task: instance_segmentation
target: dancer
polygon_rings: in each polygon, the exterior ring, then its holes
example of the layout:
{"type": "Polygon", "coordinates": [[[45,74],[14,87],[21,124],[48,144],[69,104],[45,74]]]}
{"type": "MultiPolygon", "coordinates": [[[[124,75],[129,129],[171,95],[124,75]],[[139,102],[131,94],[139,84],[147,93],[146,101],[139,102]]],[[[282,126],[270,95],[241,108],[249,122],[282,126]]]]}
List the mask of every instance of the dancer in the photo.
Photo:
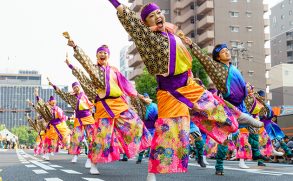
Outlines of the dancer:
{"type": "Polygon", "coordinates": [[[95,101],[96,111],[94,116],[96,125],[96,130],[94,134],[93,153],[91,157],[92,166],[90,172],[92,174],[100,174],[96,167],[96,163],[106,163],[119,160],[120,156],[120,153],[125,153],[129,159],[131,158],[141,151],[149,147],[151,139],[150,135],[143,123],[136,113],[129,107],[124,96],[128,96],[133,99],[137,98],[138,94],[131,84],[115,67],[109,66],[108,59],[109,61],[110,51],[106,45],[103,45],[97,49],[96,55],[97,59],[97,64],[94,66],[89,58],[80,47],[76,46],[73,40],[68,39],[68,45],[74,48],[74,55],[88,73],[97,91],[96,99],[95,101]]]}
{"type": "MultiPolygon", "coordinates": [[[[157,104],[153,103],[148,94],[144,92],[142,100],[146,105],[146,112],[145,116],[143,120],[146,127],[150,133],[152,137],[154,136],[155,128],[155,123],[158,117],[158,109],[157,104]]],[[[145,150],[141,152],[140,151],[138,158],[136,162],[136,164],[140,164],[142,161],[143,156],[145,152],[145,150]]],[[[147,155],[149,155],[150,149],[149,147],[147,155]]]]}
{"type": "MultiPolygon", "coordinates": [[[[89,143],[89,152],[88,157],[90,157],[92,153],[92,145],[93,137],[95,126],[95,121],[91,113],[94,106],[89,100],[87,96],[85,94],[81,89],[80,84],[77,82],[72,83],[72,88],[74,92],[73,94],[71,93],[64,92],[50,81],[49,80],[49,85],[51,85],[54,89],[57,94],[70,105],[74,106],[75,112],[74,128],[72,134],[70,142],[70,146],[68,150],[68,154],[74,155],[71,162],[76,163],[78,158],[78,155],[80,155],[82,146],[83,140],[85,136],[84,132],[86,132],[86,137],[89,143]]],[[[86,169],[87,168],[91,168],[91,162],[89,158],[88,158],[85,164],[86,169]]],[[[68,59],[66,59],[66,63],[70,64],[68,59]]]]}
{"type": "Polygon", "coordinates": [[[278,125],[272,121],[273,116],[274,118],[274,113],[269,105],[264,102],[265,100],[266,93],[262,90],[261,90],[257,92],[259,96],[260,101],[263,101],[265,105],[260,112],[260,119],[263,123],[264,121],[264,127],[266,131],[269,136],[270,140],[277,142],[279,142],[281,147],[285,152],[285,154],[288,158],[292,158],[293,156],[292,152],[284,141],[285,134],[284,133],[278,125]]]}
{"type": "Polygon", "coordinates": [[[155,180],[155,173],[165,173],[186,172],[188,160],[188,143],[189,123],[190,119],[189,114],[189,108],[194,110],[193,121],[204,131],[219,142],[223,142],[229,134],[236,131],[238,127],[237,119],[253,122],[256,121],[247,115],[242,113],[232,105],[213,95],[197,84],[192,80],[191,65],[192,59],[187,49],[179,38],[175,34],[175,26],[165,22],[165,18],[158,6],[152,2],[142,7],[141,20],[136,17],[135,13],[125,6],[121,4],[116,0],[109,0],[118,11],[118,17],[125,29],[134,40],[142,59],[150,74],[157,76],[158,85],[158,93],[157,91],[158,102],[159,118],[156,123],[156,131],[152,142],[149,169],[148,180],[155,180]],[[172,145],[170,145],[170,140],[174,140],[172,145]]]}
{"type": "Polygon", "coordinates": [[[45,149],[45,153],[44,158],[45,160],[49,160],[49,153],[53,153],[54,151],[58,149],[58,141],[61,141],[63,145],[67,148],[68,148],[70,136],[69,137],[70,131],[66,124],[67,117],[64,113],[62,109],[57,106],[56,105],[56,99],[52,96],[50,96],[50,98],[46,104],[39,96],[38,92],[38,88],[35,88],[34,94],[35,94],[37,102],[37,106],[36,111],[45,119],[48,124],[46,132],[45,149]]]}

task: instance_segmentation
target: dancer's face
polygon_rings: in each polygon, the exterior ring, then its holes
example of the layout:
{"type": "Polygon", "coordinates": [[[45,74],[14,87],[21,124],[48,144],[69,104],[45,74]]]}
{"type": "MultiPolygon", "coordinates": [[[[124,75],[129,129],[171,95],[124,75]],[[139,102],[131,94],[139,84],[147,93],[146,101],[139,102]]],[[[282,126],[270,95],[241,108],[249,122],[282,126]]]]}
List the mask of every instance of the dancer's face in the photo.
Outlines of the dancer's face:
{"type": "Polygon", "coordinates": [[[218,60],[222,62],[223,63],[225,63],[230,62],[231,58],[231,54],[229,50],[227,48],[223,48],[219,53],[218,58],[218,60]]]}
{"type": "Polygon", "coordinates": [[[50,101],[49,102],[50,107],[51,106],[55,106],[56,104],[56,100],[52,100],[50,101]]]}
{"type": "Polygon", "coordinates": [[[75,94],[79,94],[80,92],[80,87],[77,85],[73,87],[73,90],[75,94]]]}
{"type": "Polygon", "coordinates": [[[107,52],[105,51],[99,51],[96,55],[97,58],[99,63],[102,65],[106,65],[108,61],[109,56],[107,52]]]}
{"type": "Polygon", "coordinates": [[[157,26],[161,29],[165,28],[164,27],[165,20],[165,16],[164,15],[160,9],[158,9],[152,12],[146,17],[145,24],[150,27],[153,26],[157,26]]]}

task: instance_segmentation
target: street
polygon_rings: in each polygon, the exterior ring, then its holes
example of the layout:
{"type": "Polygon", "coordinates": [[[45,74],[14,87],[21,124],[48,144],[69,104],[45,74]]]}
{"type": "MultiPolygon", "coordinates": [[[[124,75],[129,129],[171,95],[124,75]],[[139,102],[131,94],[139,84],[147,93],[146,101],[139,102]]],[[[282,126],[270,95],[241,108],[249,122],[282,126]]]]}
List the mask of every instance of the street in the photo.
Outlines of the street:
{"type": "MultiPolygon", "coordinates": [[[[136,159],[132,159],[127,162],[116,162],[108,164],[99,164],[98,168],[101,174],[94,176],[89,174],[89,169],[84,168],[84,164],[86,159],[86,155],[81,155],[79,158],[77,163],[70,163],[72,156],[68,155],[65,150],[52,156],[50,161],[44,161],[38,156],[33,156],[33,150],[0,150],[0,175],[3,181],[39,181],[43,180],[48,181],[110,181],[142,181],[146,180],[147,172],[147,160],[145,160],[139,165],[135,163],[136,159]]],[[[203,181],[215,180],[219,181],[224,180],[243,181],[252,180],[263,181],[274,180],[287,181],[292,180],[293,172],[293,165],[268,163],[266,167],[260,167],[256,166],[256,162],[247,162],[247,165],[251,167],[251,169],[239,169],[237,161],[225,161],[225,176],[218,176],[214,175],[214,160],[207,160],[211,164],[206,168],[200,168],[194,160],[190,160],[189,167],[189,172],[184,174],[177,174],[157,175],[157,181],[182,180],[186,181],[199,180],[205,180],[203,181]]]]}

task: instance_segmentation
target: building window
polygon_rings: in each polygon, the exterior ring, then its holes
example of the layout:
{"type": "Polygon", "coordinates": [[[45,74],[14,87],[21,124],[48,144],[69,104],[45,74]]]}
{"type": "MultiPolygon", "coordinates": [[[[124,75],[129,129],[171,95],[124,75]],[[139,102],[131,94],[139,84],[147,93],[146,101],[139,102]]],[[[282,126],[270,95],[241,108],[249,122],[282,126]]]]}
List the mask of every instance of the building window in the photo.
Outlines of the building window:
{"type": "Polygon", "coordinates": [[[238,0],[231,0],[231,2],[238,2],[238,0]]]}
{"type": "Polygon", "coordinates": [[[239,27],[237,26],[230,26],[231,33],[232,32],[239,32],[239,27]]]}
{"type": "Polygon", "coordinates": [[[248,11],[247,10],[246,15],[247,17],[251,17],[252,16],[252,12],[248,11]]]}
{"type": "Polygon", "coordinates": [[[293,0],[289,0],[289,4],[292,4],[293,0]]]}
{"type": "Polygon", "coordinates": [[[253,56],[249,56],[247,57],[249,62],[252,62],[253,60],[253,56]]]}
{"type": "Polygon", "coordinates": [[[252,30],[252,26],[248,26],[246,27],[248,32],[251,32],[252,30]]]}
{"type": "Polygon", "coordinates": [[[254,71],[253,70],[249,70],[248,73],[249,76],[252,77],[254,73],[254,71]]]}
{"type": "Polygon", "coordinates": [[[252,47],[253,45],[253,41],[247,41],[247,47],[252,47]]]}
{"type": "Polygon", "coordinates": [[[230,41],[231,43],[231,47],[233,48],[237,48],[238,46],[238,41],[230,41]]]}
{"type": "Polygon", "coordinates": [[[231,60],[232,65],[234,65],[236,67],[238,67],[238,60],[237,56],[233,56],[231,57],[232,61],[231,60]]]}
{"type": "Polygon", "coordinates": [[[190,20],[191,24],[194,24],[195,22],[195,21],[194,17],[191,17],[190,20]]]}
{"type": "Polygon", "coordinates": [[[285,6],[282,2],[281,7],[282,10],[285,6]]]}
{"type": "Polygon", "coordinates": [[[290,10],[289,13],[289,15],[292,15],[292,10],[290,10]]]}
{"type": "Polygon", "coordinates": [[[229,13],[231,17],[239,17],[239,12],[230,11],[229,13]]]}
{"type": "Polygon", "coordinates": [[[163,9],[162,12],[164,14],[170,14],[170,10],[168,9],[163,9]]]}
{"type": "Polygon", "coordinates": [[[284,30],[285,28],[285,26],[283,24],[281,27],[281,30],[284,30]]]}
{"type": "Polygon", "coordinates": [[[190,34],[191,38],[195,38],[195,32],[193,32],[195,31],[191,32],[191,36],[190,34]]]}
{"type": "Polygon", "coordinates": [[[289,25],[292,26],[293,26],[293,21],[290,21],[289,25]]]}
{"type": "Polygon", "coordinates": [[[194,10],[195,8],[194,9],[194,4],[193,2],[190,6],[190,9],[194,10]]]}
{"type": "Polygon", "coordinates": [[[284,19],[285,17],[285,15],[281,15],[281,19],[284,19]]]}

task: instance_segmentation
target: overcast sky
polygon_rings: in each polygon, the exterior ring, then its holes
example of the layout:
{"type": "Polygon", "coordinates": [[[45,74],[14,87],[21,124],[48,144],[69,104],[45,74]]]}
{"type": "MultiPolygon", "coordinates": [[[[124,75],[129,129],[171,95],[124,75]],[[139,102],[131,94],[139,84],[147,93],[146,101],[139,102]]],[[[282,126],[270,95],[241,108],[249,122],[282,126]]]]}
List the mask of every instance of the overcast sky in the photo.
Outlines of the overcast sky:
{"type": "MultiPolygon", "coordinates": [[[[46,84],[45,78],[48,77],[55,83],[61,85],[69,85],[75,80],[64,62],[66,51],[68,51],[71,61],[75,65],[79,65],[72,55],[74,51],[66,45],[66,41],[62,35],[62,32],[67,31],[71,34],[72,39],[75,40],[76,44],[83,48],[90,57],[95,61],[95,54],[97,47],[103,44],[107,44],[110,48],[111,53],[110,64],[119,67],[119,55],[121,48],[128,44],[128,36],[118,20],[116,16],[116,11],[108,2],[108,0],[0,0],[0,73],[16,73],[19,69],[32,70],[36,70],[43,75],[43,84],[46,84]]],[[[278,0],[265,0],[270,3],[270,7],[280,1],[278,0]]],[[[119,0],[126,5],[127,0],[119,0]]]]}

